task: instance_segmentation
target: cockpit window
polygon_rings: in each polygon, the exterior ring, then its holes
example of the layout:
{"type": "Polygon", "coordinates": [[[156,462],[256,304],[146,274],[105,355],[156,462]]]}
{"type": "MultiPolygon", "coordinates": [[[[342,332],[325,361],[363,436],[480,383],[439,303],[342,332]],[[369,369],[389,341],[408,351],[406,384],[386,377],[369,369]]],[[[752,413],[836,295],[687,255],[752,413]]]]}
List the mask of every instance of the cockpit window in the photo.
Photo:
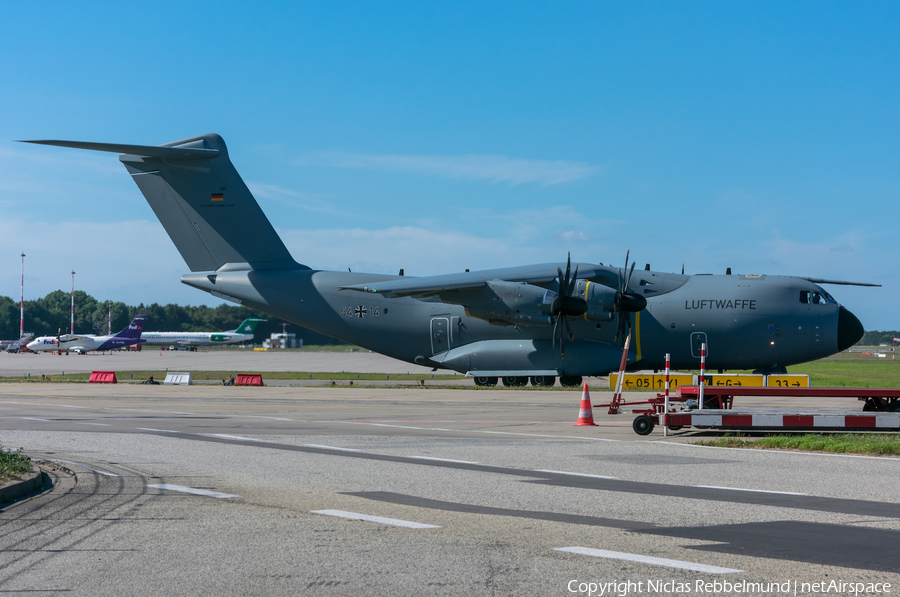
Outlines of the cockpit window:
{"type": "Polygon", "coordinates": [[[809,304],[824,305],[830,303],[837,304],[835,300],[828,293],[823,290],[817,291],[804,291],[800,291],[800,304],[809,304]]]}

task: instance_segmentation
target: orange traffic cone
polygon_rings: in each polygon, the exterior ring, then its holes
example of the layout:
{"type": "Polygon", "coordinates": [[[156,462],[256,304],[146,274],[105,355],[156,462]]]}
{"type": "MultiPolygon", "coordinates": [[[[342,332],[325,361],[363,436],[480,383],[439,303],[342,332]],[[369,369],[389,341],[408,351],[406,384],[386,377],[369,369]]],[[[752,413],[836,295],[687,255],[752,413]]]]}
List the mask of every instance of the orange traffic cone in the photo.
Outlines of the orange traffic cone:
{"type": "Polygon", "coordinates": [[[584,386],[578,420],[574,426],[598,426],[593,422],[592,409],[588,388],[588,384],[586,382],[584,386]]]}

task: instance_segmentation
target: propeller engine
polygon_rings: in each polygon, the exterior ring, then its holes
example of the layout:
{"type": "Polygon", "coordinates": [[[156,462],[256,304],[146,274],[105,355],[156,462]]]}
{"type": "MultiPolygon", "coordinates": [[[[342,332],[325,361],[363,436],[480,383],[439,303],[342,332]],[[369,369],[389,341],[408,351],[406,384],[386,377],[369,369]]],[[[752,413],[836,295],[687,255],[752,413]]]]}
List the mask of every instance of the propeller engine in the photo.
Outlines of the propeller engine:
{"type": "Polygon", "coordinates": [[[630,281],[636,264],[632,262],[630,270],[628,268],[628,262],[631,251],[626,252],[625,270],[618,269],[618,284],[619,288],[615,296],[614,310],[617,317],[617,329],[614,341],[617,341],[621,337],[624,345],[625,337],[629,335],[631,330],[631,318],[630,313],[642,311],[647,305],[646,298],[636,293],[632,293],[628,292],[630,281]],[[624,271],[628,271],[627,275],[624,275],[624,271]]]}
{"type": "Polygon", "coordinates": [[[588,304],[585,299],[574,295],[576,284],[578,265],[570,278],[571,268],[571,256],[569,252],[565,276],[560,268],[558,268],[558,294],[551,304],[551,316],[554,320],[554,326],[552,334],[552,341],[555,348],[557,335],[560,342],[562,356],[564,357],[565,339],[574,340],[574,336],[568,324],[568,317],[578,317],[584,315],[588,309],[588,304]]]}

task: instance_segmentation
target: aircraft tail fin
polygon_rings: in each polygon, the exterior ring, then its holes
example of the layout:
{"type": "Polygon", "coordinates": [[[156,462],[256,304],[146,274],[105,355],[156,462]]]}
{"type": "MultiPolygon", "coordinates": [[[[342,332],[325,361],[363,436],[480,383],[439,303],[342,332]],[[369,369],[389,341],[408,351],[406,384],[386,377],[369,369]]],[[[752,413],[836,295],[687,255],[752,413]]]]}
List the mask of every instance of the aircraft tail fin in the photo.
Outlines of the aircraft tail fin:
{"type": "Polygon", "coordinates": [[[116,334],[117,338],[140,339],[147,315],[136,315],[128,326],[116,334]]]}
{"type": "Polygon", "coordinates": [[[237,327],[234,331],[235,333],[246,334],[253,334],[259,322],[268,321],[264,319],[252,318],[248,318],[243,321],[241,325],[237,327]]]}
{"type": "Polygon", "coordinates": [[[215,271],[229,264],[229,269],[310,269],[295,262],[231,162],[223,139],[218,134],[208,134],[156,146],[148,146],[52,140],[28,141],[32,143],[120,153],[119,159],[124,164],[184,259],[191,271],[215,271]]]}

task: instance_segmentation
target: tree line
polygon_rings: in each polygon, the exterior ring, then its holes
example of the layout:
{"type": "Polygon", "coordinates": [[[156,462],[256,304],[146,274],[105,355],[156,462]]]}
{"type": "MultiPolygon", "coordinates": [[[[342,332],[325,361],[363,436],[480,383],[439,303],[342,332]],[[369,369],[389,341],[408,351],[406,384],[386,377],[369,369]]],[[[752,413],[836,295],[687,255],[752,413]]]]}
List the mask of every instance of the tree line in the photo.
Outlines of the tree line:
{"type": "Polygon", "coordinates": [[[900,332],[896,331],[870,331],[865,333],[862,339],[858,344],[866,346],[878,346],[884,344],[890,346],[892,343],[893,338],[900,338],[900,332]]]}
{"type": "MultiPolygon", "coordinates": [[[[161,305],[157,304],[130,306],[114,300],[111,304],[111,327],[114,334],[128,325],[136,314],[144,314],[148,317],[145,330],[152,331],[216,332],[236,329],[245,319],[253,317],[268,320],[259,323],[254,336],[255,342],[260,343],[273,333],[282,331],[281,323],[287,322],[244,306],[221,305],[216,307],[201,306],[161,305]]],[[[71,293],[57,289],[40,299],[24,301],[24,325],[26,333],[30,332],[38,336],[70,332],[71,293]]],[[[75,290],[75,333],[105,335],[108,328],[110,301],[99,301],[83,291],[75,290]]],[[[20,303],[8,297],[0,296],[0,339],[14,339],[19,337],[20,303]]],[[[304,341],[304,345],[343,344],[338,340],[291,323],[286,330],[304,341]]]]}

